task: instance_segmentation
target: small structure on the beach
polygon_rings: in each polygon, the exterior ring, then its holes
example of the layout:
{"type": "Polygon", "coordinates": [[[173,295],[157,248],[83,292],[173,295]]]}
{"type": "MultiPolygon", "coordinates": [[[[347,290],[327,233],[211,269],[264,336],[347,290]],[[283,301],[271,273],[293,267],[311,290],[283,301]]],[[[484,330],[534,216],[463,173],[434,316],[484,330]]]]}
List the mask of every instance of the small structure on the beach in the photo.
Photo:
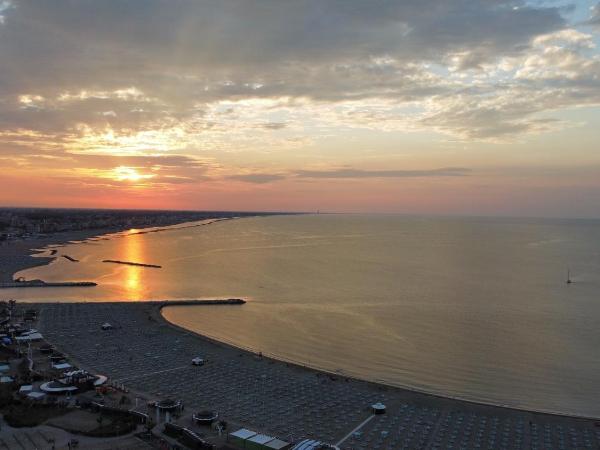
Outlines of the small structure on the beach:
{"type": "Polygon", "coordinates": [[[107,377],[102,375],[94,375],[82,369],[81,369],[63,373],[62,378],[52,381],[44,383],[40,386],[41,390],[47,393],[60,394],[72,393],[78,390],[100,386],[107,381],[107,377]]]}
{"type": "Polygon", "coordinates": [[[19,394],[22,395],[27,395],[33,391],[33,385],[24,385],[19,388],[19,394]]]}
{"type": "Polygon", "coordinates": [[[55,363],[52,363],[51,367],[56,370],[62,371],[63,370],[69,369],[73,366],[72,365],[66,362],[59,362],[55,363]]]}
{"type": "Polygon", "coordinates": [[[192,365],[199,366],[205,365],[204,364],[204,359],[201,357],[196,357],[192,359],[192,365]]]}
{"type": "Polygon", "coordinates": [[[218,419],[219,415],[217,411],[209,410],[203,410],[205,411],[200,411],[193,414],[192,417],[194,422],[199,425],[207,425],[209,426],[218,419]]]}
{"type": "Polygon", "coordinates": [[[262,450],[267,448],[266,445],[269,442],[275,439],[274,437],[262,434],[257,434],[246,440],[245,445],[245,449],[258,450],[262,450]]]}
{"type": "Polygon", "coordinates": [[[246,449],[259,450],[287,450],[291,448],[291,444],[287,442],[274,437],[258,433],[254,431],[243,428],[229,434],[228,440],[236,445],[246,449]]]}
{"type": "Polygon", "coordinates": [[[374,403],[376,404],[371,405],[371,409],[373,414],[378,415],[385,414],[386,412],[386,406],[380,402],[374,403]]]}
{"type": "Polygon", "coordinates": [[[60,380],[52,381],[44,383],[39,387],[44,393],[55,394],[63,394],[72,393],[78,390],[78,387],[71,385],[67,384],[67,383],[60,380]]]}
{"type": "Polygon", "coordinates": [[[22,335],[15,337],[16,342],[30,342],[39,341],[43,339],[43,337],[41,333],[34,331],[36,332],[27,332],[22,334],[22,335]]]}
{"type": "Polygon", "coordinates": [[[113,329],[113,327],[109,322],[106,322],[101,325],[101,329],[107,331],[105,330],[109,330],[113,329]]]}
{"type": "Polygon", "coordinates": [[[174,412],[182,410],[182,404],[181,400],[176,401],[172,399],[167,399],[163,400],[154,402],[154,406],[161,412],[174,412]]]}
{"type": "Polygon", "coordinates": [[[288,442],[276,438],[264,445],[265,448],[271,450],[286,450],[290,448],[291,444],[288,442]]]}
{"type": "Polygon", "coordinates": [[[45,393],[41,392],[30,392],[27,396],[28,399],[36,401],[40,401],[43,400],[46,395],[45,393]]]}
{"type": "Polygon", "coordinates": [[[229,438],[231,442],[241,447],[245,447],[245,444],[248,439],[258,434],[257,433],[247,429],[243,428],[229,434],[229,438]]]}
{"type": "Polygon", "coordinates": [[[339,450],[339,447],[329,444],[324,443],[320,441],[309,439],[305,439],[294,446],[291,450],[339,450]]]}

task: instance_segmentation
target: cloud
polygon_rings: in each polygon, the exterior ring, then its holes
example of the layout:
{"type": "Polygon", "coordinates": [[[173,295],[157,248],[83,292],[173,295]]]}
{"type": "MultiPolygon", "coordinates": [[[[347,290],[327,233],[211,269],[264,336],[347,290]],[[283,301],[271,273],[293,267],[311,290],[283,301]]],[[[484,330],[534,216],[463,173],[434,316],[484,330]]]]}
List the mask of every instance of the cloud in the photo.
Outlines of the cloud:
{"type": "Polygon", "coordinates": [[[4,24],[5,18],[5,13],[13,6],[11,2],[7,0],[1,0],[0,3],[0,25],[4,24]]]}
{"type": "Polygon", "coordinates": [[[257,173],[253,173],[251,174],[245,174],[235,175],[227,177],[228,179],[240,181],[257,184],[264,184],[285,179],[287,176],[279,174],[257,173]]]}
{"type": "Polygon", "coordinates": [[[416,170],[363,170],[351,168],[345,168],[326,170],[299,170],[290,172],[286,174],[257,173],[244,174],[229,176],[228,179],[230,179],[258,184],[264,184],[287,179],[355,179],[378,178],[412,178],[435,177],[463,177],[471,174],[471,169],[456,167],[449,167],[447,168],[416,170]]]}
{"type": "Polygon", "coordinates": [[[283,129],[287,127],[287,123],[275,122],[269,122],[271,123],[266,123],[261,125],[262,128],[269,130],[278,130],[283,129]]]}
{"type": "Polygon", "coordinates": [[[406,67],[415,62],[442,62],[448,55],[467,51],[478,54],[478,60],[485,61],[501,55],[520,53],[535,36],[563,28],[564,21],[558,8],[526,6],[515,0],[414,0],[365,2],[358,0],[267,2],[260,0],[237,0],[207,1],[175,0],[175,5],[158,0],[146,0],[142,5],[120,0],[75,3],[64,0],[50,3],[20,0],[6,13],[6,22],[0,37],[0,55],[11,62],[10,70],[2,70],[0,93],[37,91],[41,94],[96,89],[111,91],[134,86],[167,104],[183,109],[198,101],[245,96],[302,95],[317,98],[348,97],[359,93],[354,84],[367,77],[360,85],[364,89],[369,85],[389,90],[403,80],[394,66],[358,64],[375,58],[402,61],[406,67]],[[331,78],[326,87],[319,82],[322,78],[331,78]]]}
{"type": "Polygon", "coordinates": [[[14,147],[0,147],[0,159],[5,167],[37,173],[41,171],[59,178],[75,178],[87,184],[94,183],[117,185],[128,185],[137,182],[150,186],[161,186],[201,182],[209,179],[207,173],[216,167],[213,163],[182,155],[131,156],[80,154],[65,152],[36,153],[27,147],[12,146],[14,147]],[[129,173],[139,175],[139,181],[123,175],[129,173]]]}
{"type": "Polygon", "coordinates": [[[468,176],[472,170],[466,168],[451,167],[425,170],[374,170],[346,169],[324,170],[300,170],[295,172],[295,175],[300,178],[315,178],[338,179],[382,178],[397,178],[430,177],[459,177],[468,176]]]}
{"type": "Polygon", "coordinates": [[[46,151],[66,150],[75,153],[134,153],[165,152],[184,153],[192,149],[237,149],[252,145],[272,148],[290,144],[254,130],[285,130],[288,139],[306,138],[306,132],[293,115],[303,116],[316,127],[362,127],[388,130],[432,130],[461,139],[507,140],[515,136],[555,129],[563,123],[543,114],[557,109],[595,104],[597,58],[590,54],[593,38],[568,28],[560,8],[521,0],[351,0],[276,2],[260,0],[189,0],[130,2],[124,0],[39,2],[32,0],[0,1],[0,14],[4,19],[0,29],[0,61],[8,61],[0,72],[0,145],[31,145],[46,151]],[[213,114],[224,103],[239,104],[259,99],[279,105],[223,111],[213,114]]]}

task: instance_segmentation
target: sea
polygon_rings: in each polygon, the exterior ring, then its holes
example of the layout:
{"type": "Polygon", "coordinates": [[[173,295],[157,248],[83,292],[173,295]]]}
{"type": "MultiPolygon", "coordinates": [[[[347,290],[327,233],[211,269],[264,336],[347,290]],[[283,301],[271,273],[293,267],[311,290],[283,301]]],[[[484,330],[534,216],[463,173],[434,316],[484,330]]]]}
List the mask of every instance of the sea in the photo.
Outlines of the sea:
{"type": "Polygon", "coordinates": [[[51,264],[22,271],[15,275],[48,281],[96,281],[97,288],[25,288],[0,291],[1,296],[29,301],[125,301],[218,298],[246,298],[247,304],[239,306],[173,306],[163,309],[163,317],[177,325],[245,349],[340,374],[450,397],[533,410],[600,418],[600,221],[496,218],[411,217],[392,215],[335,215],[323,214],[248,218],[180,225],[162,231],[132,230],[42,250],[41,255],[53,253],[56,258],[51,264]],[[162,269],[101,262],[106,259],[162,265],[162,269]],[[569,271],[572,283],[566,283],[569,271]]]}

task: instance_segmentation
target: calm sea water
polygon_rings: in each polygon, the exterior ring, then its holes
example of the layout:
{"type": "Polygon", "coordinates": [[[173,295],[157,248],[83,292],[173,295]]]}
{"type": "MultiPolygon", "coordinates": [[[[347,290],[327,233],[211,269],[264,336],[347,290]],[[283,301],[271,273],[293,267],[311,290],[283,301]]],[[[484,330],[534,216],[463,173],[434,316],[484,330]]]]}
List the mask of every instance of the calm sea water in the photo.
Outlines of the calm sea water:
{"type": "Polygon", "coordinates": [[[171,307],[164,310],[166,319],[190,329],[245,348],[353,376],[468,399],[550,411],[600,417],[600,221],[411,218],[392,216],[319,215],[252,218],[215,223],[207,226],[139,235],[134,234],[58,248],[58,252],[80,260],[79,264],[60,258],[48,266],[24,271],[18,275],[49,280],[96,280],[99,287],[82,289],[23,289],[2,294],[29,300],[122,300],[242,297],[251,300],[241,307],[171,307]],[[163,264],[162,270],[101,263],[104,258],[163,264]],[[567,266],[575,283],[565,284],[567,266]]]}

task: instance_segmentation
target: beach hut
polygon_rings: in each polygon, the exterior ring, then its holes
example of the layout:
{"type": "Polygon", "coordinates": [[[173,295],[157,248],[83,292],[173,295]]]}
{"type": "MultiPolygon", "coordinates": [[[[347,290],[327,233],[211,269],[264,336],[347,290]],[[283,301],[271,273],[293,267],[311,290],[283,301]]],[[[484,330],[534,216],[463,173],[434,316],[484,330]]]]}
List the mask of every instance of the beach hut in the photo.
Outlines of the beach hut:
{"type": "Polygon", "coordinates": [[[27,396],[27,398],[32,399],[30,400],[38,401],[42,400],[45,396],[46,394],[42,392],[30,392],[27,396]]]}
{"type": "Polygon", "coordinates": [[[62,363],[54,363],[52,364],[52,368],[56,370],[64,370],[68,369],[72,367],[69,363],[64,362],[62,363]]]}
{"type": "Polygon", "coordinates": [[[372,413],[376,415],[378,415],[385,414],[386,410],[386,406],[380,402],[374,403],[376,404],[371,405],[372,413]]]}
{"type": "Polygon", "coordinates": [[[33,386],[31,385],[24,385],[19,388],[19,394],[22,395],[27,395],[32,392],[33,388],[33,386]]]}
{"type": "Polygon", "coordinates": [[[0,363],[0,372],[6,372],[10,370],[10,366],[8,364],[4,363],[0,363]]]}
{"type": "Polygon", "coordinates": [[[243,428],[229,434],[229,438],[231,442],[245,449],[246,440],[258,434],[256,432],[243,428]]]}
{"type": "Polygon", "coordinates": [[[305,439],[294,446],[291,450],[320,450],[324,449],[335,450],[339,450],[339,447],[321,442],[316,440],[309,439],[305,439]]]}
{"type": "Polygon", "coordinates": [[[218,412],[211,410],[203,410],[205,411],[200,411],[193,414],[192,418],[195,423],[199,425],[205,425],[209,426],[218,419],[218,412]]]}
{"type": "Polygon", "coordinates": [[[30,342],[39,341],[43,339],[43,337],[41,333],[35,332],[34,333],[26,334],[27,335],[18,336],[14,339],[18,342],[30,342]]]}
{"type": "Polygon", "coordinates": [[[245,444],[245,448],[249,450],[262,450],[267,449],[266,444],[274,439],[272,436],[268,436],[263,434],[256,434],[246,440],[245,444]]]}
{"type": "Polygon", "coordinates": [[[264,448],[271,450],[288,450],[291,446],[291,444],[285,441],[276,438],[271,441],[265,444],[264,448]]]}
{"type": "Polygon", "coordinates": [[[182,403],[181,400],[176,401],[172,399],[167,399],[155,402],[154,405],[159,411],[164,412],[172,412],[181,411],[182,407],[182,403]]]}

